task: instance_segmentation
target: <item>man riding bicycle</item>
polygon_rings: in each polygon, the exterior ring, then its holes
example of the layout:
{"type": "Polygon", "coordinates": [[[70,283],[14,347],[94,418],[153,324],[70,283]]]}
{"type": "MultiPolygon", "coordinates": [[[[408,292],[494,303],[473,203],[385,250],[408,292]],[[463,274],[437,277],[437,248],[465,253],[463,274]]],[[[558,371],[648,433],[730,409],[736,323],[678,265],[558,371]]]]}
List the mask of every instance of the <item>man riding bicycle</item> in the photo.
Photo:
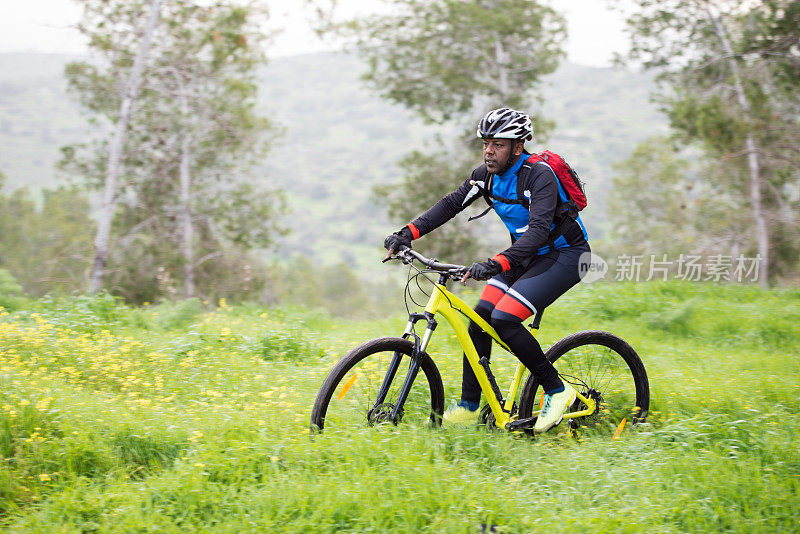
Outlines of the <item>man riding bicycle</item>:
{"type": "MultiPolygon", "coordinates": [[[[483,139],[483,164],[475,169],[467,180],[402,229],[387,237],[383,245],[391,254],[445,223],[486,193],[493,199],[491,206],[511,233],[511,246],[486,261],[474,263],[464,277],[488,281],[474,310],[493,327],[515,355],[539,381],[545,392],[544,403],[534,428],[537,433],[545,432],[560,422],[565,410],[575,401],[576,393],[570,384],[562,381],[533,336],[523,325],[523,321],[549,305],[579,281],[579,257],[590,251],[585,230],[579,216],[566,208],[569,200],[551,167],[542,161],[535,162],[529,172],[520,172],[529,155],[524,148],[525,142],[533,138],[532,122],[526,114],[509,108],[499,108],[486,114],[478,125],[477,136],[483,139]]],[[[452,422],[475,421],[480,402],[481,388],[465,355],[463,361],[462,392],[460,402],[445,413],[444,420],[452,422]]],[[[470,323],[469,333],[480,357],[490,358],[491,338],[474,323],[470,323]]]]}

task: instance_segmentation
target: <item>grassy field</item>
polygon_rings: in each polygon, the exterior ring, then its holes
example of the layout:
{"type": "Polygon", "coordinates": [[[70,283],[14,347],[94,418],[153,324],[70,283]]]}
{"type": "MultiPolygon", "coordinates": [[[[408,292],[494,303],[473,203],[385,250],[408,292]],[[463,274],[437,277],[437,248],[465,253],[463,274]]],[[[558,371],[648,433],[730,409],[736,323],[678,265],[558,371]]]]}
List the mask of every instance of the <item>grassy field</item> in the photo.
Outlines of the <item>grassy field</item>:
{"type": "MultiPolygon", "coordinates": [[[[615,440],[596,437],[578,441],[561,432],[535,439],[469,428],[374,428],[346,437],[308,434],[311,403],[329,368],[350,348],[368,338],[401,333],[405,314],[352,323],[311,310],[202,305],[196,301],[132,309],[103,296],[16,302],[14,311],[0,311],[0,529],[11,532],[480,532],[483,524],[504,532],[797,532],[800,528],[800,420],[796,408],[800,390],[800,289],[763,291],[750,286],[651,283],[580,286],[547,311],[540,336],[545,347],[573,330],[606,329],[626,338],[640,354],[650,376],[652,395],[650,423],[615,440]]],[[[449,332],[442,327],[429,350],[443,374],[448,400],[459,396],[460,356],[449,332]]],[[[516,362],[498,354],[494,373],[500,377],[516,362]]]]}

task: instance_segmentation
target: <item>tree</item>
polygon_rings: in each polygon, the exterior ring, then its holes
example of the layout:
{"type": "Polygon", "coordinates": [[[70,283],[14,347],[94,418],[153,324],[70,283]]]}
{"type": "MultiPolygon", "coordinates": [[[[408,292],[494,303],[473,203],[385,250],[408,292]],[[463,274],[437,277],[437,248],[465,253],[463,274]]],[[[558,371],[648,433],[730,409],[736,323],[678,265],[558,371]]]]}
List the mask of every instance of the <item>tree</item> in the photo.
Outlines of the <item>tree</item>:
{"type": "MultiPolygon", "coordinates": [[[[430,142],[431,151],[411,153],[401,164],[407,174],[402,185],[377,190],[378,197],[387,199],[391,217],[400,225],[427,208],[444,193],[451,191],[474,165],[479,148],[473,139],[478,117],[490,109],[502,106],[528,108],[536,102],[538,84],[542,77],[554,71],[563,53],[560,45],[566,34],[564,21],[555,11],[534,1],[502,0],[393,0],[393,15],[380,15],[350,22],[342,27],[347,34],[356,36],[358,49],[370,65],[364,79],[389,101],[401,104],[430,123],[447,124],[449,130],[468,133],[452,135],[454,142],[430,142]]],[[[473,252],[464,248],[465,242],[476,242],[463,227],[446,233],[440,229],[437,239],[442,251],[461,251],[460,257],[473,252]]]]}
{"type": "MultiPolygon", "coordinates": [[[[29,295],[38,296],[53,292],[70,293],[84,288],[91,263],[92,251],[91,234],[95,228],[90,216],[89,202],[81,192],[73,188],[62,188],[43,191],[39,207],[26,189],[19,189],[9,194],[0,195],[0,267],[8,270],[29,295]]],[[[3,181],[0,175],[0,190],[3,181]]]]}
{"type": "MultiPolygon", "coordinates": [[[[401,224],[411,221],[424,209],[431,206],[441,198],[453,190],[453,177],[468,176],[471,168],[469,163],[458,168],[447,158],[437,154],[424,154],[418,151],[413,151],[398,164],[405,173],[401,184],[378,186],[374,189],[377,200],[387,206],[389,218],[401,224]]],[[[475,260],[480,251],[480,244],[475,234],[477,223],[468,223],[466,215],[462,214],[455,219],[455,224],[447,225],[421,239],[420,246],[430,254],[454,263],[467,263],[475,260]]]]}
{"type": "Polygon", "coordinates": [[[670,139],[658,136],[639,144],[628,159],[614,164],[615,176],[609,199],[608,213],[612,223],[611,239],[612,247],[626,254],[662,257],[665,253],[670,259],[686,253],[716,253],[724,246],[727,250],[742,250],[747,247],[746,229],[750,221],[748,217],[741,217],[737,198],[724,190],[717,179],[700,179],[706,177],[719,178],[713,167],[699,163],[684,152],[683,158],[670,139]],[[646,183],[642,183],[642,177],[646,177],[646,183]]]}
{"type": "Polygon", "coordinates": [[[403,292],[392,277],[364,280],[360,280],[346,262],[325,266],[316,265],[304,256],[297,256],[279,264],[272,264],[269,269],[270,282],[268,288],[270,302],[279,301],[284,304],[298,305],[307,308],[321,308],[336,316],[357,317],[371,317],[383,313],[394,305],[402,306],[402,301],[395,302],[403,292]]]}
{"type": "Polygon", "coordinates": [[[202,260],[220,255],[221,247],[197,242],[201,225],[210,226],[218,241],[226,240],[246,248],[269,245],[279,230],[264,221],[271,221],[274,196],[260,192],[247,183],[229,185],[224,183],[224,175],[246,168],[264,154],[266,147],[260,134],[271,127],[269,122],[255,114],[255,69],[263,60],[262,46],[264,38],[254,25],[254,14],[247,8],[237,7],[205,9],[190,4],[174,6],[161,45],[162,52],[153,70],[164,74],[154,78],[153,91],[163,101],[177,103],[173,113],[162,114],[163,105],[156,106],[150,123],[157,122],[160,115],[179,119],[161,125],[165,144],[173,140],[178,158],[179,185],[176,208],[183,268],[184,296],[188,298],[195,294],[195,270],[202,260]]]}
{"type": "Polygon", "coordinates": [[[800,52],[798,48],[800,41],[800,3],[786,0],[770,0],[759,3],[749,15],[750,23],[744,37],[748,52],[757,54],[772,65],[773,74],[777,82],[776,86],[796,104],[798,100],[796,83],[800,76],[800,52]]]}
{"type": "MultiPolygon", "coordinates": [[[[157,23],[161,0],[152,0],[149,16],[131,68],[127,74],[113,136],[109,149],[106,167],[104,191],[102,208],[94,244],[95,250],[93,266],[89,286],[89,292],[97,292],[101,287],[107,261],[109,236],[116,200],[119,166],[132,106],[138,94],[141,77],[149,50],[151,37],[157,23]]],[[[89,1],[84,20],[96,16],[89,1]]]]}
{"type": "Polygon", "coordinates": [[[516,0],[394,0],[395,15],[374,16],[362,21],[349,24],[359,35],[359,49],[369,62],[370,70],[364,77],[389,100],[404,105],[429,121],[440,122],[480,109],[499,106],[521,107],[528,104],[541,77],[555,70],[563,53],[560,45],[566,35],[564,21],[555,11],[537,2],[520,2],[516,0]]]}
{"type": "MultiPolygon", "coordinates": [[[[193,297],[207,261],[220,261],[226,255],[240,255],[249,247],[268,247],[282,231],[274,222],[283,205],[280,193],[263,191],[248,181],[249,168],[268,150],[264,135],[272,126],[254,111],[257,92],[256,68],[264,62],[263,45],[266,38],[259,26],[262,13],[253,7],[218,3],[205,8],[191,3],[171,2],[161,8],[161,23],[155,28],[152,46],[136,107],[128,126],[122,161],[125,179],[119,188],[113,242],[120,249],[109,254],[109,270],[130,271],[125,263],[135,258],[138,266],[150,271],[140,278],[155,280],[159,276],[182,280],[182,296],[193,297]]],[[[112,118],[119,96],[115,88],[129,67],[131,29],[140,23],[141,14],[121,1],[100,3],[113,6],[81,26],[105,61],[105,67],[87,63],[71,63],[66,72],[70,86],[89,110],[94,111],[96,124],[112,118]]],[[[91,146],[66,148],[61,166],[86,177],[89,185],[98,185],[97,175],[106,169],[105,143],[102,139],[91,146]]],[[[116,291],[128,295],[142,294],[117,278],[116,291]]],[[[214,282],[205,279],[203,291],[209,291],[214,282]]],[[[94,6],[94,0],[86,0],[87,6],[94,6]]]]}
{"type": "MultiPolygon", "coordinates": [[[[791,201],[787,196],[786,183],[797,182],[797,170],[788,172],[779,147],[794,143],[798,132],[797,113],[786,113],[787,101],[796,105],[797,97],[779,89],[779,80],[796,65],[800,49],[781,40],[775,41],[766,33],[775,27],[790,28],[783,18],[796,19],[796,3],[785,1],[743,3],[731,0],[673,0],[665,1],[637,0],[635,11],[629,19],[632,46],[631,59],[642,62],[645,67],[659,70],[666,87],[660,98],[673,126],[684,141],[700,143],[707,155],[727,169],[726,185],[747,199],[751,216],[756,251],[761,260],[761,282],[764,286],[773,271],[774,246],[770,242],[778,227],[778,216],[791,201]],[[784,51],[779,61],[768,53],[773,45],[784,51]]],[[[796,152],[791,159],[798,161],[796,152]]]]}

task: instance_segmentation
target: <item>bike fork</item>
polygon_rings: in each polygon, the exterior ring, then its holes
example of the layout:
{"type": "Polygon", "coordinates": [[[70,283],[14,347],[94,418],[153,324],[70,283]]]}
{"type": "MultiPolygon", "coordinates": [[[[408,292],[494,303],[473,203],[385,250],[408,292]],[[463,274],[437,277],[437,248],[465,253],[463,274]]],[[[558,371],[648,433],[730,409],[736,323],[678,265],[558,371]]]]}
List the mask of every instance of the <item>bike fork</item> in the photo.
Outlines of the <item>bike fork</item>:
{"type": "MultiPolygon", "coordinates": [[[[432,314],[425,312],[423,313],[414,313],[409,315],[409,320],[403,335],[403,339],[412,338],[414,345],[407,374],[399,392],[397,400],[389,417],[392,422],[397,424],[402,413],[403,407],[407,399],[414,381],[419,371],[421,359],[426,349],[432,335],[437,326],[437,322],[432,314]],[[416,322],[424,319],[428,323],[425,332],[421,338],[413,332],[413,327],[416,322]]],[[[384,402],[390,386],[395,377],[402,357],[401,353],[395,352],[380,389],[373,409],[384,402]]]]}

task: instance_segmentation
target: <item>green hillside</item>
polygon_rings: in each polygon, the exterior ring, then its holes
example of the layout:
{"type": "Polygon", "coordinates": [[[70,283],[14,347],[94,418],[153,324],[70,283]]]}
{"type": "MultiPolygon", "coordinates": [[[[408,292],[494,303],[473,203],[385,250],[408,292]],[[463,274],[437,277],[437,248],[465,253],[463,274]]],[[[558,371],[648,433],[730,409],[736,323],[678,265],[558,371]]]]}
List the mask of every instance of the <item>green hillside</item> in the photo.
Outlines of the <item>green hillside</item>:
{"type": "Polygon", "coordinates": [[[80,58],[53,54],[6,53],[0,55],[0,169],[6,176],[6,188],[10,189],[22,186],[29,186],[35,189],[54,186],[64,181],[65,177],[57,175],[54,166],[60,155],[59,148],[67,144],[79,142],[92,132],[74,101],[69,98],[66,92],[66,82],[63,76],[64,64],[80,58]]]}
{"type": "MultiPolygon", "coordinates": [[[[281,254],[302,253],[329,264],[355,254],[362,271],[375,269],[374,256],[388,230],[394,229],[372,197],[372,186],[400,180],[396,161],[411,149],[436,150],[440,147],[429,143],[436,129],[425,125],[399,106],[390,105],[365,88],[358,78],[364,67],[355,57],[338,53],[323,53],[277,59],[263,70],[261,100],[262,112],[284,127],[264,165],[254,171],[255,179],[287,192],[291,210],[284,222],[293,232],[281,241],[281,254]]],[[[584,216],[592,236],[601,235],[605,199],[611,179],[610,163],[626,158],[636,143],[665,129],[665,120],[648,100],[653,84],[648,75],[567,64],[546,80],[544,114],[558,123],[547,146],[566,155],[587,183],[591,203],[584,216]]],[[[36,54],[0,54],[0,169],[7,177],[7,189],[27,184],[35,188],[51,187],[68,179],[53,170],[61,146],[103,133],[88,125],[74,100],[66,94],[62,66],[73,57],[36,54]]],[[[454,186],[463,178],[453,177],[454,186]]]]}

